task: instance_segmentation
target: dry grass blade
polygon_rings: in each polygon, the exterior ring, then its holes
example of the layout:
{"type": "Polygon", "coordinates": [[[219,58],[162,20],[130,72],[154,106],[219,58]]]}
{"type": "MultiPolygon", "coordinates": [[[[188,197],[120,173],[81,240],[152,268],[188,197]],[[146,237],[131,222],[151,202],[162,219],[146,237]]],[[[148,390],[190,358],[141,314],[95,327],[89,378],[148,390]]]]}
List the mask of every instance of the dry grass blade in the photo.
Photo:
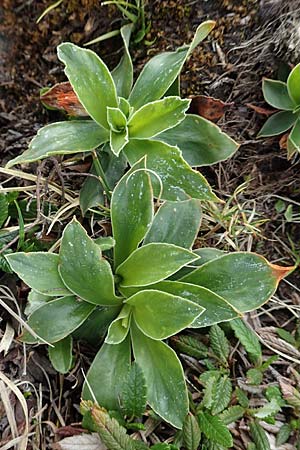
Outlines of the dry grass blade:
{"type": "Polygon", "coordinates": [[[29,421],[27,404],[22,392],[17,388],[15,384],[11,381],[0,371],[0,378],[1,382],[0,389],[0,394],[2,398],[3,403],[7,413],[8,414],[12,413],[12,417],[10,417],[9,425],[10,424],[13,437],[15,438],[17,433],[17,429],[13,428],[16,427],[15,420],[13,416],[14,413],[10,406],[6,404],[4,399],[6,390],[1,389],[1,386],[6,385],[15,395],[19,401],[21,405],[24,414],[25,422],[25,426],[23,434],[20,438],[17,449],[20,450],[26,450],[28,441],[29,429],[29,421]]]}
{"type": "Polygon", "coordinates": [[[10,347],[14,337],[14,330],[12,326],[7,321],[5,331],[0,343],[0,353],[4,351],[4,355],[6,355],[10,347]]]}

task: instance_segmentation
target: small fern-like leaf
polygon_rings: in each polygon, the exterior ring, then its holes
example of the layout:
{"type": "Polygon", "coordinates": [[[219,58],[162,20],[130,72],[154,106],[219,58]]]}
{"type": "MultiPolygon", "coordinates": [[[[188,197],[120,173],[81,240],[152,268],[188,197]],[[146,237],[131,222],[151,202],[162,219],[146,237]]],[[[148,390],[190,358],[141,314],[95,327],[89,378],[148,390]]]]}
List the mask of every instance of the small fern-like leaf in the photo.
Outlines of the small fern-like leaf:
{"type": "Polygon", "coordinates": [[[258,450],[271,450],[270,448],[270,444],[267,436],[264,430],[259,424],[257,421],[253,421],[249,424],[251,435],[257,449],[258,450]]]}
{"type": "Polygon", "coordinates": [[[262,356],[262,352],[261,347],[259,340],[254,332],[245,324],[243,320],[239,319],[235,319],[230,322],[231,327],[233,330],[236,336],[244,347],[252,361],[261,361],[262,356]]]}
{"type": "Polygon", "coordinates": [[[198,415],[200,428],[201,432],[203,432],[207,438],[215,443],[225,447],[229,448],[233,446],[233,441],[232,437],[225,424],[220,420],[218,416],[213,416],[205,412],[201,411],[198,415]]]}
{"type": "Polygon", "coordinates": [[[213,325],[210,329],[209,334],[210,340],[210,344],[213,352],[221,361],[227,365],[227,357],[228,359],[230,349],[228,341],[223,330],[217,325],[213,325]]]}
{"type": "Polygon", "coordinates": [[[121,395],[122,403],[122,408],[125,414],[129,417],[139,417],[145,412],[147,399],[147,390],[146,381],[142,369],[135,363],[133,363],[123,387],[123,390],[121,395]]]}
{"type": "Polygon", "coordinates": [[[188,450],[197,450],[200,442],[201,437],[201,433],[197,419],[196,419],[194,415],[188,414],[183,424],[183,439],[184,447],[188,450]]]}
{"type": "Polygon", "coordinates": [[[230,403],[232,391],[232,386],[230,381],[227,376],[222,376],[217,382],[215,386],[211,411],[212,414],[215,415],[223,411],[228,405],[230,403]]]}

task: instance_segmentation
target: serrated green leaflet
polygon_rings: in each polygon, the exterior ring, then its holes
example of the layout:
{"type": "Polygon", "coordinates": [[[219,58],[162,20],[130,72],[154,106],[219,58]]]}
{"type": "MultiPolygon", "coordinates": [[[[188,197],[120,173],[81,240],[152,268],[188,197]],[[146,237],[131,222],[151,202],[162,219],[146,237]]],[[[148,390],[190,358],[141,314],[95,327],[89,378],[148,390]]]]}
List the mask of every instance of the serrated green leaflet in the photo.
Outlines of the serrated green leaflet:
{"type": "Polygon", "coordinates": [[[153,216],[153,197],[149,174],[144,170],[139,170],[125,175],[116,187],[113,193],[111,201],[111,215],[113,234],[116,243],[114,249],[114,257],[115,267],[119,266],[138,246],[143,239],[152,222],[153,216]]]}
{"type": "Polygon", "coordinates": [[[184,422],[183,427],[182,434],[183,432],[183,439],[184,447],[188,450],[197,450],[199,446],[201,437],[201,433],[197,419],[192,414],[188,414],[184,422]]]}
{"type": "Polygon", "coordinates": [[[205,435],[208,439],[227,448],[233,446],[233,440],[231,435],[226,426],[217,416],[213,416],[206,412],[201,411],[198,415],[200,429],[205,435]]]}
{"type": "Polygon", "coordinates": [[[54,347],[49,347],[49,357],[52,364],[55,369],[56,370],[61,373],[67,373],[70,369],[73,361],[72,354],[72,347],[73,341],[71,336],[69,335],[62,340],[55,343],[54,347]]]}
{"type": "Polygon", "coordinates": [[[81,48],[71,43],[64,43],[59,45],[57,53],[59,58],[65,65],[65,72],[77,96],[84,107],[91,117],[101,126],[108,128],[107,117],[107,107],[117,107],[118,105],[116,90],[113,79],[108,69],[102,60],[93,52],[89,50],[81,48]]]}
{"type": "Polygon", "coordinates": [[[129,417],[140,417],[144,412],[146,408],[147,396],[147,390],[146,381],[142,370],[137,363],[133,363],[129,372],[127,378],[124,383],[121,395],[122,407],[123,412],[129,417]]]}
{"type": "Polygon", "coordinates": [[[147,286],[163,280],[177,271],[186,264],[190,263],[199,257],[188,250],[182,248],[171,244],[157,243],[150,243],[136,250],[117,268],[116,272],[121,278],[120,285],[125,287],[136,286],[147,286]]]}
{"type": "Polygon", "coordinates": [[[228,364],[227,361],[229,355],[230,349],[229,343],[222,328],[216,324],[210,327],[209,334],[211,348],[214,354],[226,365],[228,364]]]}
{"type": "Polygon", "coordinates": [[[96,305],[116,305],[122,301],[115,296],[113,275],[109,264],[106,260],[102,258],[100,247],[89,238],[84,228],[74,219],[65,229],[63,235],[60,250],[60,257],[59,272],[64,282],[72,292],[87,301],[96,305]]]}
{"type": "MultiPolygon", "coordinates": [[[[83,301],[77,299],[73,296],[69,296],[50,301],[33,312],[29,318],[28,325],[42,338],[46,341],[52,343],[58,342],[70,334],[80,326],[94,310],[95,306],[83,301]],[[51,318],[52,325],[49,327],[49,318],[51,318]]],[[[26,331],[22,336],[22,341],[28,342],[27,337],[31,336],[26,331]]]]}
{"type": "Polygon", "coordinates": [[[43,159],[53,155],[74,153],[91,151],[101,145],[109,139],[109,131],[90,120],[79,121],[62,122],[54,123],[41,128],[31,142],[28,149],[24,153],[8,162],[7,167],[10,167],[16,164],[27,163],[43,159]]]}
{"type": "Polygon", "coordinates": [[[264,97],[267,103],[268,103],[272,106],[277,109],[286,110],[291,110],[291,111],[295,108],[296,104],[289,95],[287,84],[281,81],[269,79],[264,78],[262,88],[264,97]]]}
{"type": "Polygon", "coordinates": [[[184,100],[179,97],[166,97],[166,98],[149,103],[143,106],[133,114],[128,123],[129,134],[130,138],[145,139],[150,138],[160,133],[177,125],[184,120],[185,113],[189,106],[191,100],[184,100]]]}
{"type": "Polygon", "coordinates": [[[183,65],[190,53],[210,32],[215,27],[215,22],[211,21],[208,21],[201,24],[197,29],[193,40],[190,46],[188,45],[181,48],[174,52],[165,52],[154,57],[145,65],[134,86],[129,97],[130,104],[136,109],[137,109],[149,102],[155,101],[163,96],[179,75],[183,65]]]}
{"type": "Polygon", "coordinates": [[[262,352],[260,343],[258,338],[254,332],[240,319],[236,319],[232,321],[231,320],[230,324],[236,336],[254,361],[261,360],[262,356],[262,352]]]}
{"type": "Polygon", "coordinates": [[[122,343],[115,345],[103,344],[96,356],[87,374],[87,381],[84,385],[82,397],[87,400],[93,400],[95,397],[99,404],[110,410],[115,410],[119,409],[119,398],[122,387],[130,368],[131,356],[130,341],[128,336],[122,343]],[[89,389],[90,385],[93,388],[91,393],[89,389]]]}
{"type": "Polygon", "coordinates": [[[188,402],[187,391],[184,379],[184,374],[180,362],[172,349],[162,342],[147,338],[136,326],[131,328],[131,333],[135,360],[143,370],[147,385],[148,391],[148,402],[155,412],[159,414],[162,418],[177,428],[182,428],[183,421],[188,411],[188,402]],[[172,373],[172,378],[169,377],[172,373]]]}
{"type": "Polygon", "coordinates": [[[296,105],[300,105],[300,63],[294,67],[289,76],[287,82],[287,87],[288,93],[290,97],[296,105]]]}
{"type": "Polygon", "coordinates": [[[222,132],[218,126],[202,117],[188,113],[185,118],[179,125],[156,136],[156,139],[173,146],[178,146],[182,152],[182,156],[190,165],[195,167],[204,166],[217,163],[226,159],[233,155],[240,146],[226,134],[222,132]]]}
{"type": "Polygon", "coordinates": [[[161,205],[154,218],[150,228],[144,240],[144,245],[153,242],[161,242],[173,244],[182,247],[190,249],[192,246],[197,235],[199,229],[202,216],[201,211],[200,202],[194,198],[189,200],[180,202],[166,202],[161,205]]]}
{"type": "Polygon", "coordinates": [[[227,300],[233,307],[242,312],[246,312],[257,308],[266,302],[273,294],[277,288],[279,279],[273,266],[268,263],[264,258],[256,254],[239,252],[225,255],[215,260],[208,262],[182,278],[181,281],[205,287],[227,300]]]}
{"type": "Polygon", "coordinates": [[[135,294],[126,300],[126,304],[131,306],[133,311],[133,317],[137,325],[144,334],[153,339],[160,340],[165,339],[175,334],[189,326],[205,309],[190,301],[178,296],[156,290],[144,290],[135,294]]]}
{"type": "Polygon", "coordinates": [[[29,253],[19,252],[11,254],[5,256],[9,263],[13,271],[15,271],[22,280],[30,287],[41,294],[51,296],[62,296],[70,294],[70,291],[63,282],[59,275],[58,269],[59,257],[57,254],[42,252],[29,253]]]}
{"type": "Polygon", "coordinates": [[[124,153],[132,166],[134,164],[146,155],[146,167],[157,174],[163,185],[163,191],[161,195],[161,186],[155,178],[152,178],[152,182],[155,196],[161,196],[163,199],[172,201],[185,200],[189,198],[196,198],[200,200],[219,201],[219,200],[212,191],[206,179],[198,172],[192,169],[182,157],[180,150],[176,147],[170,146],[160,141],[150,140],[143,140],[131,139],[124,149],[124,153]]]}

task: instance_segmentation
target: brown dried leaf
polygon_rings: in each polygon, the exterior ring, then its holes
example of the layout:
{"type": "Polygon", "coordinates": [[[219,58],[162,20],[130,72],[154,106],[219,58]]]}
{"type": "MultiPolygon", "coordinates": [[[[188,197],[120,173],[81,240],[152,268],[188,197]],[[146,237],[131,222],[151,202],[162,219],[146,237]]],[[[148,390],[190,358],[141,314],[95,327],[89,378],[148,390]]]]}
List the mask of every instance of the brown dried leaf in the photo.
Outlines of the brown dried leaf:
{"type": "Polygon", "coordinates": [[[58,450],[108,450],[101,441],[97,433],[93,433],[91,434],[84,434],[77,436],[68,437],[53,445],[53,449],[58,450]]]}
{"type": "Polygon", "coordinates": [[[286,133],[280,138],[279,143],[280,149],[286,150],[287,148],[287,141],[289,134],[290,133],[286,133]]]}
{"type": "Polygon", "coordinates": [[[250,103],[246,103],[246,106],[253,110],[259,114],[267,116],[273,115],[275,111],[274,109],[272,110],[257,106],[250,103]]]}
{"type": "Polygon", "coordinates": [[[198,96],[194,96],[190,97],[192,100],[188,112],[192,114],[196,114],[201,116],[207,119],[212,121],[216,121],[220,119],[224,115],[226,108],[233,105],[235,103],[226,103],[220,100],[208,96],[200,95],[198,96]]]}
{"type": "Polygon", "coordinates": [[[64,82],[56,84],[46,92],[40,96],[40,100],[48,107],[63,110],[71,116],[89,116],[85,109],[81,104],[77,96],[69,82],[64,82]]]}

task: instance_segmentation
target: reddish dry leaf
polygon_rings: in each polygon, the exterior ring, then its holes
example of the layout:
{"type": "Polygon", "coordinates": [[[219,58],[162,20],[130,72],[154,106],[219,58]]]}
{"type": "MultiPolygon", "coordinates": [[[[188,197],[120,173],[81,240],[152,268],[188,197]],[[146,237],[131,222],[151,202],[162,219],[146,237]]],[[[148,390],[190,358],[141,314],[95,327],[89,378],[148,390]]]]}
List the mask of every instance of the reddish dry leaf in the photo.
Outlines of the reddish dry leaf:
{"type": "Polygon", "coordinates": [[[65,426],[58,428],[55,432],[55,434],[62,438],[65,437],[75,436],[83,434],[85,431],[85,430],[79,427],[75,427],[68,425],[70,426],[65,426]]]}
{"type": "Polygon", "coordinates": [[[200,115],[206,119],[213,121],[219,120],[224,114],[226,108],[233,105],[235,103],[226,103],[220,100],[215,98],[202,95],[190,97],[192,101],[191,102],[190,107],[188,112],[194,114],[200,115]]]}
{"type": "Polygon", "coordinates": [[[248,103],[246,103],[246,106],[252,109],[259,114],[267,116],[273,115],[275,111],[274,109],[272,110],[261,107],[248,103]]]}
{"type": "Polygon", "coordinates": [[[63,82],[55,85],[46,92],[40,96],[41,101],[48,107],[63,110],[71,116],[89,116],[85,109],[81,104],[77,96],[69,82],[63,82]]]}

